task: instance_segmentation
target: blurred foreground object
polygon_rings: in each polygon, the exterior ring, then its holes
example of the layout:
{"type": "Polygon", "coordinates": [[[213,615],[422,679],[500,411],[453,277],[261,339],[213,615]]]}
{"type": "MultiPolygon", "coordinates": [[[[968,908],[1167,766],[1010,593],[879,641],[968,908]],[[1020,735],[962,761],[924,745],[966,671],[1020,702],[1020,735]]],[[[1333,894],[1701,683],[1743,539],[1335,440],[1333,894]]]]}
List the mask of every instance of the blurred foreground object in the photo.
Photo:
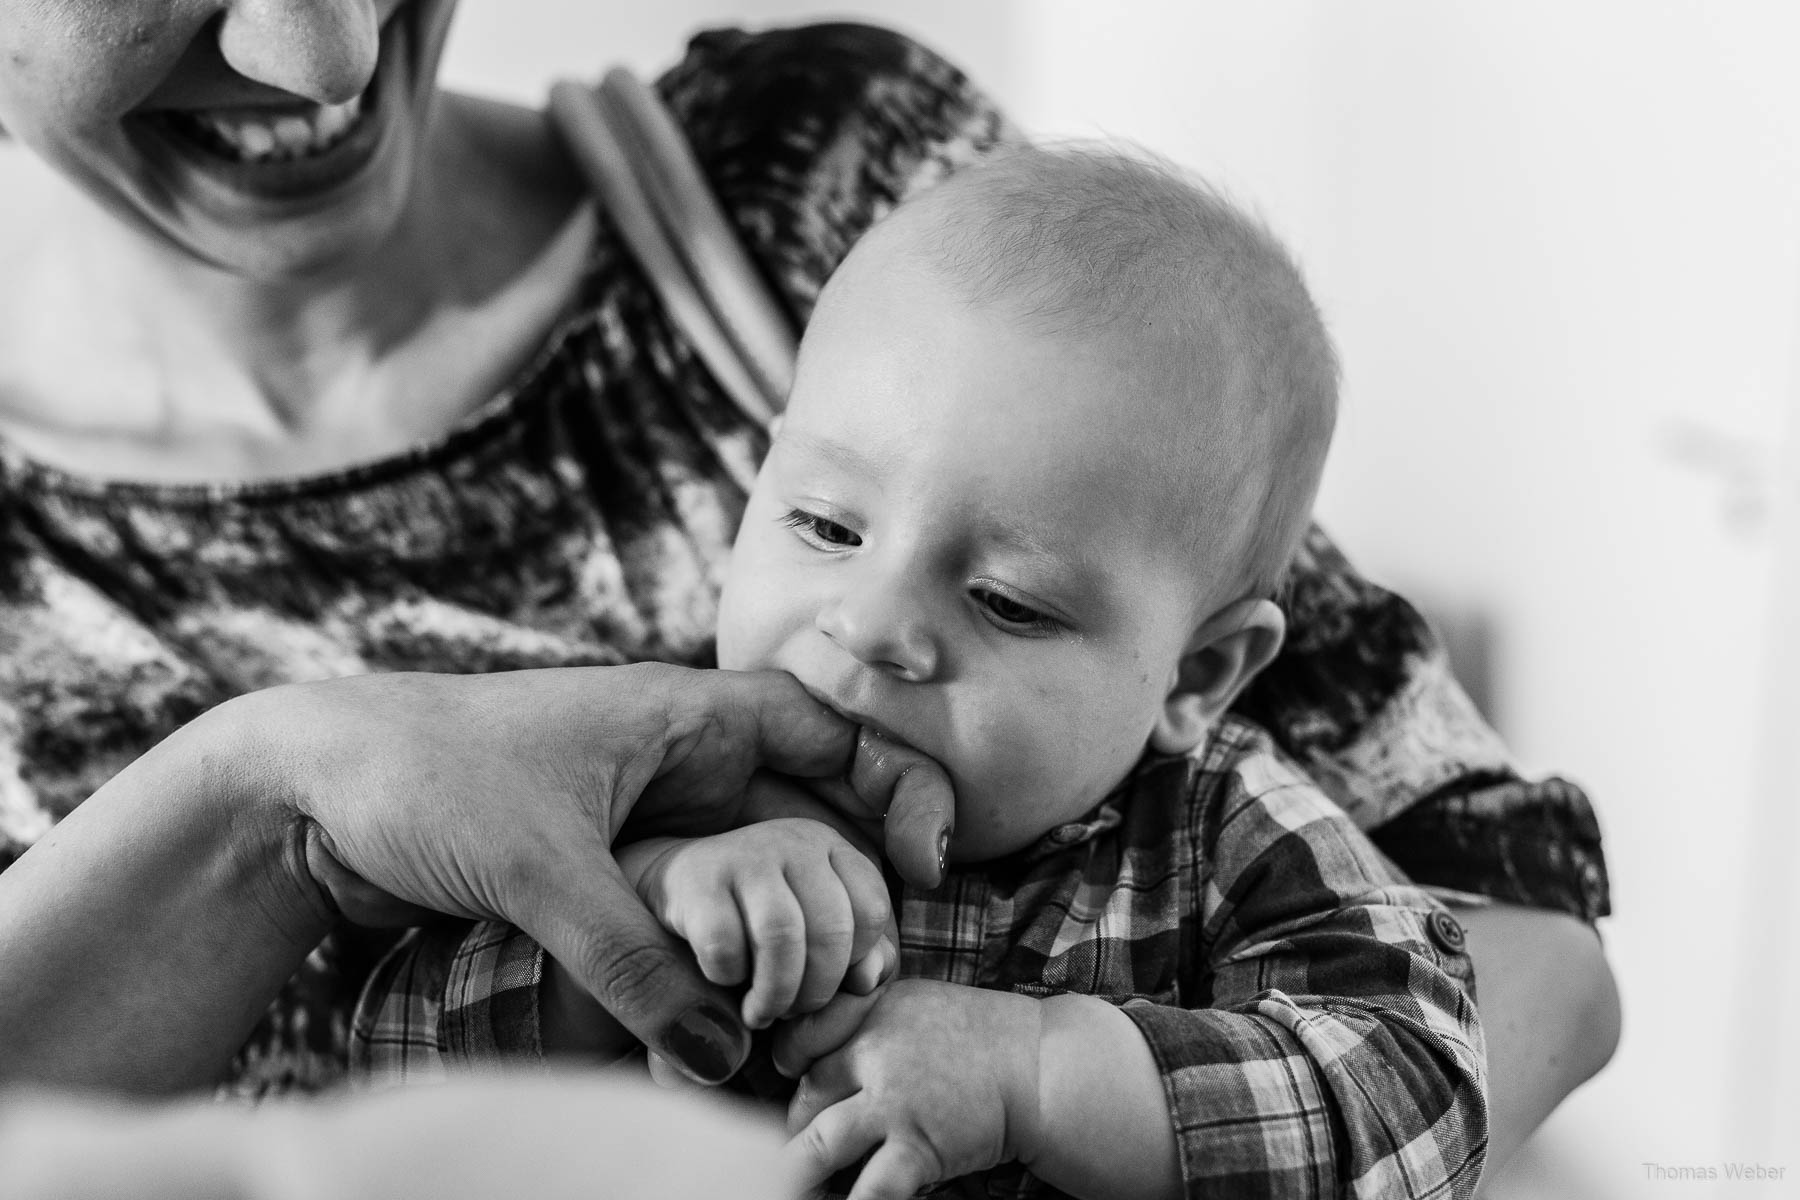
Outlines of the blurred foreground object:
{"type": "Polygon", "coordinates": [[[0,1161],[6,1162],[6,1194],[14,1200],[112,1200],[407,1200],[490,1200],[495,1196],[528,1195],[544,1200],[605,1195],[616,1200],[695,1200],[724,1195],[759,1200],[795,1196],[779,1166],[780,1131],[739,1108],[702,1096],[661,1092],[647,1081],[554,1075],[463,1080],[440,1086],[241,1110],[207,1101],[155,1106],[19,1092],[0,1102],[0,1161]]]}

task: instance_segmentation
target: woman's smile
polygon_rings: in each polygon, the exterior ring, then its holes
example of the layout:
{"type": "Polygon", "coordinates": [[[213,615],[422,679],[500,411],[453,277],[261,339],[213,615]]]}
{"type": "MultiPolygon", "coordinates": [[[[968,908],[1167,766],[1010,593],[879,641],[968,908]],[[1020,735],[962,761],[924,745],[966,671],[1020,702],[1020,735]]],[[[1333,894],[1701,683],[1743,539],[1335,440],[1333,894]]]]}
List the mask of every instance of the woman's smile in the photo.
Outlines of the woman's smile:
{"type": "Polygon", "coordinates": [[[455,0],[297,0],[221,6],[205,0],[71,0],[67,9],[0,0],[0,59],[12,65],[0,79],[0,122],[100,205],[193,258],[238,274],[268,280],[305,276],[352,261],[388,239],[405,210],[422,166],[437,65],[455,0]]]}
{"type": "Polygon", "coordinates": [[[377,67],[366,88],[342,102],[329,104],[298,101],[187,107],[151,107],[126,117],[127,133],[149,159],[170,174],[170,184],[179,188],[194,187],[204,195],[218,192],[263,201],[299,201],[327,195],[359,175],[379,153],[385,135],[408,105],[410,64],[408,21],[391,19],[383,25],[377,67]]]}

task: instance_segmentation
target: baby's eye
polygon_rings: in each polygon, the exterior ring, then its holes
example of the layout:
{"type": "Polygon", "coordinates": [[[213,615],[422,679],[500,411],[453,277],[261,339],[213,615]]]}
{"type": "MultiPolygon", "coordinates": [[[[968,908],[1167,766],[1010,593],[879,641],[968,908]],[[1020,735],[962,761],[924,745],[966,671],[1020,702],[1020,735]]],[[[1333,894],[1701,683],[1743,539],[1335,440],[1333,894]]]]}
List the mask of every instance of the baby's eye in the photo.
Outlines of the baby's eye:
{"type": "Polygon", "coordinates": [[[991,590],[978,588],[971,593],[993,621],[1004,629],[1019,633],[1051,633],[1056,627],[1055,619],[1012,598],[991,590]]]}
{"type": "Polygon", "coordinates": [[[861,536],[840,523],[797,509],[792,509],[782,518],[782,523],[797,532],[802,540],[818,548],[848,548],[858,546],[862,543],[861,536]]]}

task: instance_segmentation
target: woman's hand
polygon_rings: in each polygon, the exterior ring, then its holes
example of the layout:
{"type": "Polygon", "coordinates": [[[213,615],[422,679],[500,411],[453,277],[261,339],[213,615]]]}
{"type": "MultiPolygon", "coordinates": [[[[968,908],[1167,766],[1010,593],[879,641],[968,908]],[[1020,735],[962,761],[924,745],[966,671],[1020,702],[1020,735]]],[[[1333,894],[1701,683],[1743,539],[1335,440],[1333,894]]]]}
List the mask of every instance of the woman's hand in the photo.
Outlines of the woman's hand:
{"type": "MultiPolygon", "coordinates": [[[[948,786],[940,771],[858,768],[857,732],[813,700],[784,673],[713,673],[647,663],[631,667],[520,672],[493,676],[378,675],[278,689],[254,699],[283,730],[284,779],[307,781],[292,801],[304,823],[307,869],[336,907],[352,920],[369,923],[417,920],[418,909],[509,922],[527,931],[631,1032],[705,1082],[719,1082],[740,1066],[749,1046],[730,999],[696,972],[684,948],[650,916],[618,870],[609,847],[629,816],[635,830],[689,836],[718,832],[758,816],[749,782],[759,769],[800,777],[850,776],[854,802],[877,810],[897,803],[905,815],[894,827],[913,833],[948,823],[948,786]]],[[[936,831],[900,848],[909,858],[936,866],[936,831]]]]}
{"type": "Polygon", "coordinates": [[[376,675],[284,687],[231,701],[188,724],[106,784],[0,876],[0,1080],[156,1092],[209,1086],[283,983],[338,918],[389,923],[430,911],[511,921],[541,942],[639,1038],[707,1081],[726,1077],[747,1053],[747,1038],[726,996],[707,983],[626,886],[610,853],[611,840],[629,816],[669,833],[709,833],[753,816],[746,783],[758,768],[811,778],[849,775],[863,813],[889,812],[890,853],[914,863],[913,878],[934,884],[936,832],[949,824],[952,800],[942,771],[921,761],[904,770],[866,768],[855,728],[809,698],[790,677],[645,665],[464,676],[376,675]],[[912,839],[893,849],[896,828],[912,839]]]}

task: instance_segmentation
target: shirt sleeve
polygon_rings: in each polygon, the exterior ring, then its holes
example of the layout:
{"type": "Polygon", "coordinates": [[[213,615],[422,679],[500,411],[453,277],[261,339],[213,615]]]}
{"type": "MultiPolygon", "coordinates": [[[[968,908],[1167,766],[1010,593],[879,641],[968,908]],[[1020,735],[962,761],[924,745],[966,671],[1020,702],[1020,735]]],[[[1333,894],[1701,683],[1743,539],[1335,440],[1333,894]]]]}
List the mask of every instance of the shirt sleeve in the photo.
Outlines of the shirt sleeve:
{"type": "Polygon", "coordinates": [[[1144,1035],[1162,1072],[1188,1196],[1433,1198],[1473,1196],[1486,1152],[1485,1043],[1470,992],[1471,974],[1456,919],[1423,892],[1400,881],[1338,808],[1272,754],[1248,758],[1199,815],[1203,886],[1198,916],[1204,978],[1189,1008],[1132,1000],[1122,1008],[1144,1035]]]}
{"type": "Polygon", "coordinates": [[[351,1022],[349,1061],[352,1082],[372,1087],[440,1080],[455,1068],[500,1060],[542,1061],[538,1000],[544,953],[532,938],[506,923],[448,921],[411,930],[370,974],[351,1022]]]}
{"type": "Polygon", "coordinates": [[[1444,647],[1417,611],[1402,598],[1364,579],[1315,525],[1292,567],[1281,597],[1289,619],[1289,637],[1281,655],[1248,689],[1238,709],[1263,727],[1403,870],[1422,883],[1575,914],[1590,921],[1610,912],[1609,886],[1597,819],[1585,793],[1566,779],[1523,779],[1507,749],[1451,675],[1444,647]]]}

